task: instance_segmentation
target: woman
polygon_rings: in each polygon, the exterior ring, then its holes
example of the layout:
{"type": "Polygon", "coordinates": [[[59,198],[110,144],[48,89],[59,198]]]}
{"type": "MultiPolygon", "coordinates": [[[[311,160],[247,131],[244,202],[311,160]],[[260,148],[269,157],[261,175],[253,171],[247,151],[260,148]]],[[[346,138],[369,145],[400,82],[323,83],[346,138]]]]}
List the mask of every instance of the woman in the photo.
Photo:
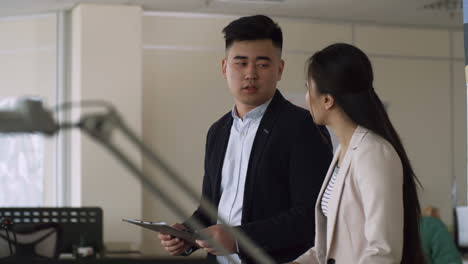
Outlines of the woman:
{"type": "Polygon", "coordinates": [[[417,180],[398,135],[390,121],[382,103],[373,87],[373,73],[371,64],[367,56],[359,49],[349,44],[337,43],[317,52],[308,61],[306,99],[310,106],[310,111],[316,123],[331,127],[340,143],[329,169],[316,205],[316,229],[315,246],[297,259],[294,263],[327,263],[352,264],[407,263],[416,264],[424,262],[419,237],[418,225],[420,210],[416,187],[417,180]]]}

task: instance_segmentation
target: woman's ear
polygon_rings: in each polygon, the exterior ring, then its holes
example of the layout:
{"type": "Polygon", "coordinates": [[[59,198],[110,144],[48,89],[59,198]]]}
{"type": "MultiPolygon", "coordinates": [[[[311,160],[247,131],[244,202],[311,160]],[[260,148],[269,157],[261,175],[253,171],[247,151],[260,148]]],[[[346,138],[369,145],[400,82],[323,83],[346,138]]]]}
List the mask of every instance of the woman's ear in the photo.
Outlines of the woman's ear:
{"type": "Polygon", "coordinates": [[[334,105],[334,99],[332,95],[328,94],[327,94],[323,96],[324,104],[326,110],[330,110],[334,105]]]}

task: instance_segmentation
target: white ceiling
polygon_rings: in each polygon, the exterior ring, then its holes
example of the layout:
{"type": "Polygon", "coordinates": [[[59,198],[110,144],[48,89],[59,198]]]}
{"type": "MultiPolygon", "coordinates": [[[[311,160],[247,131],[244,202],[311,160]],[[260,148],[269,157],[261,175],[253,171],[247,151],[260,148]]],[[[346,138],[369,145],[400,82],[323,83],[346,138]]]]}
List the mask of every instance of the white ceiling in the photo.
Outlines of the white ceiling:
{"type": "Polygon", "coordinates": [[[0,17],[19,16],[69,9],[79,3],[123,4],[141,5],[145,11],[162,11],[204,13],[231,14],[239,15],[260,13],[275,16],[321,19],[336,21],[343,21],[368,22],[386,24],[409,25],[418,25],[442,27],[452,27],[461,28],[463,24],[463,16],[461,10],[453,11],[424,9],[423,7],[438,1],[453,1],[451,0],[285,0],[280,3],[269,3],[264,0],[246,0],[242,1],[236,0],[0,0],[0,17]]]}

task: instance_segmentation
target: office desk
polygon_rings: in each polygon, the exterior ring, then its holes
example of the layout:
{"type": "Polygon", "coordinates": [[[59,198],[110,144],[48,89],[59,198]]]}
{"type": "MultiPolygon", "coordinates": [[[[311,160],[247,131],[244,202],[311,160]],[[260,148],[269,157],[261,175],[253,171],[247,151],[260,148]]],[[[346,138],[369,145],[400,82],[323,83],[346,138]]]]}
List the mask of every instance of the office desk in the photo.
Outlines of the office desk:
{"type": "Polygon", "coordinates": [[[61,259],[57,260],[45,259],[18,258],[14,259],[6,259],[0,260],[1,264],[5,263],[6,264],[45,264],[91,264],[150,264],[148,263],[157,264],[216,264],[216,261],[210,261],[206,259],[199,259],[179,257],[160,258],[142,257],[134,257],[130,258],[107,258],[85,259],[61,259]]]}

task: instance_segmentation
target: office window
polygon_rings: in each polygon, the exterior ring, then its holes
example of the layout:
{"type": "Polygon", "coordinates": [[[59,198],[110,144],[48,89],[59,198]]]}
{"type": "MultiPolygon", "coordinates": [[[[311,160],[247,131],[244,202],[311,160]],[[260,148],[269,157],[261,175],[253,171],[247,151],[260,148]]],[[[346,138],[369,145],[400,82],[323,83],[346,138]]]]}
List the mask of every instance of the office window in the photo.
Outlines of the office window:
{"type": "MultiPolygon", "coordinates": [[[[19,206],[23,207],[33,206],[35,207],[44,205],[44,188],[45,142],[43,136],[30,134],[4,134],[0,136],[0,183],[0,206],[19,206]]],[[[2,109],[9,106],[14,102],[13,98],[9,99],[4,99],[0,100],[0,106],[2,109]]]]}
{"type": "MultiPolygon", "coordinates": [[[[56,32],[57,19],[55,14],[46,14],[44,15],[0,18],[0,107],[7,107],[12,105],[15,97],[32,96],[41,98],[48,105],[55,105],[56,99],[56,32]]],[[[30,134],[0,134],[0,207],[39,206],[56,206],[56,188],[55,157],[56,147],[55,140],[46,138],[42,135],[30,134]]]]}

